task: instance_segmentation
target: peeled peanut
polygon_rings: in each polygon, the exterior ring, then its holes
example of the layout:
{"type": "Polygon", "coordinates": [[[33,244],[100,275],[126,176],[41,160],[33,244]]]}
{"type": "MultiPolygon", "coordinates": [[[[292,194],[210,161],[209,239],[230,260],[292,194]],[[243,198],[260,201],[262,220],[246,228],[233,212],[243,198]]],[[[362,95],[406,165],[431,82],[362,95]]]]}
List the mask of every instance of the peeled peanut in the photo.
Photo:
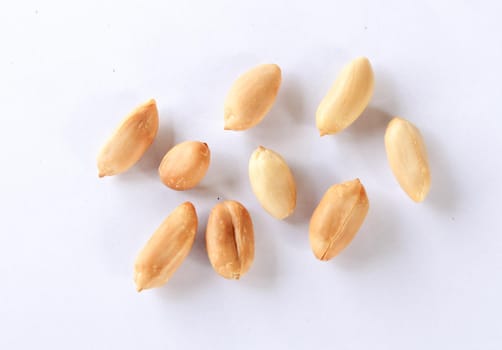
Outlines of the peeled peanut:
{"type": "Polygon", "coordinates": [[[210,150],[206,143],[195,141],[186,141],[175,146],[170,150],[166,154],[162,160],[159,169],[159,175],[163,183],[167,186],[175,190],[181,191],[193,188],[203,179],[208,169],[210,161],[210,150]]]}
{"type": "Polygon", "coordinates": [[[328,260],[334,257],[342,251],[352,240],[361,226],[367,214],[369,207],[368,199],[364,188],[358,178],[354,180],[331,186],[324,195],[316,209],[315,209],[311,218],[309,230],[309,237],[312,250],[315,256],[320,260],[328,260]]]}
{"type": "Polygon", "coordinates": [[[99,177],[110,176],[124,172],[134,165],[142,156],[152,143],[157,133],[159,124],[158,113],[155,100],[152,99],[139,106],[126,117],[105,144],[98,155],[97,162],[99,177]]]}
{"type": "Polygon", "coordinates": [[[224,130],[243,130],[251,128],[261,122],[272,106],[277,95],[281,82],[281,69],[275,64],[263,64],[253,68],[242,75],[235,81],[226,98],[224,108],[224,130]]]}
{"type": "Polygon", "coordinates": [[[343,68],[333,85],[318,107],[316,115],[316,123],[321,136],[328,134],[334,134],[346,128],[354,122],[362,113],[367,106],[372,96],[374,85],[374,77],[371,65],[368,59],[364,57],[359,57],[352,61],[343,68]]]}
{"type": "Polygon", "coordinates": [[[431,177],[426,149],[421,133],[412,123],[402,118],[396,117],[390,121],[387,127],[385,135],[385,145],[389,164],[397,180],[401,187],[414,202],[422,202],[426,197],[430,189],[431,183],[431,177]]]}
{"type": "Polygon", "coordinates": [[[252,189],[255,195],[263,208],[270,214],[278,219],[283,219],[292,214],[296,206],[296,185],[291,171],[283,158],[277,153],[260,145],[253,153],[250,158],[249,165],[249,176],[252,189]]]}
{"type": "Polygon", "coordinates": [[[234,201],[225,201],[216,205],[211,211],[208,221],[206,233],[206,246],[210,262],[216,272],[222,276],[229,279],[238,279],[244,275],[249,269],[254,259],[254,232],[251,218],[246,208],[238,202],[234,201]]]}
{"type": "Polygon", "coordinates": [[[158,287],[164,285],[181,264],[188,254],[191,249],[195,239],[198,223],[197,215],[194,206],[189,202],[185,202],[179,206],[169,215],[155,232],[137,257],[134,268],[134,278],[138,292],[146,289],[158,287]]]}

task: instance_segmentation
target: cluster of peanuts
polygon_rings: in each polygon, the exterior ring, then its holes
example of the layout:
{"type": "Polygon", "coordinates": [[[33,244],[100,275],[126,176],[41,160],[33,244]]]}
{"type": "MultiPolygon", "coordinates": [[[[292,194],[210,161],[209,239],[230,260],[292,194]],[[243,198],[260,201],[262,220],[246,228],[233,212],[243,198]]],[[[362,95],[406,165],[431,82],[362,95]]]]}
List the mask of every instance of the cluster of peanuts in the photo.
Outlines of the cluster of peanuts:
{"type": "MultiPolygon", "coordinates": [[[[369,203],[365,188],[358,178],[331,186],[325,193],[311,216],[309,234],[312,251],[319,260],[329,260],[349,245],[363,223],[369,209],[369,203]]],[[[167,282],[189,253],[195,240],[198,224],[197,213],[192,203],[186,202],[177,207],[162,223],[139,253],[134,266],[134,279],[138,291],[161,286],[167,282]]],[[[210,262],[216,272],[225,278],[238,279],[250,269],[254,259],[254,233],[252,219],[246,207],[237,201],[229,200],[219,203],[210,211],[206,231],[206,246],[210,262]]],[[[340,132],[351,125],[362,113],[370,101],[374,87],[374,75],[369,59],[359,56],[342,69],[331,88],[321,102],[316,113],[316,124],[321,136],[340,132]]],[[[231,87],[224,104],[224,130],[242,131],[258,125],[268,113],[274,103],[281,84],[281,70],[276,64],[264,64],[253,68],[240,76],[231,87]]],[[[419,131],[410,121],[397,117],[390,121],[384,136],[388,162],[399,184],[412,200],[419,202],[424,200],[430,189],[430,173],[425,146],[419,131]]],[[[157,134],[159,123],[156,101],[152,99],[133,110],[123,121],[101,150],[97,161],[99,177],[115,175],[126,171],[134,165],[151,145],[157,134]]],[[[252,153],[249,162],[249,177],[252,190],[264,210],[281,221],[295,212],[297,198],[295,179],[285,159],[273,150],[260,146],[252,153]]],[[[159,175],[162,182],[171,189],[179,191],[188,190],[198,185],[205,175],[210,165],[210,149],[206,143],[197,141],[185,141],[171,148],[163,158],[159,167],[159,175]]]]}

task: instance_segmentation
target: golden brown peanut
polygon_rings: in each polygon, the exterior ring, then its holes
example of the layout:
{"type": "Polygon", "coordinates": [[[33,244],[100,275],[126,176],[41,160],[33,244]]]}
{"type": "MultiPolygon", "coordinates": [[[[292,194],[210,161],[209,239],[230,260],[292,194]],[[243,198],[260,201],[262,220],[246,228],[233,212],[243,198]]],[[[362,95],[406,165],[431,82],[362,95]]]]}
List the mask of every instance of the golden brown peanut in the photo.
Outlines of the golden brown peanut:
{"type": "Polygon", "coordinates": [[[197,215],[194,206],[189,202],[185,202],[179,206],[169,215],[155,232],[139,254],[136,260],[134,270],[134,278],[136,285],[138,291],[161,286],[167,282],[186,257],[191,249],[195,239],[198,223],[197,215]]]}
{"type": "Polygon", "coordinates": [[[426,197],[430,189],[431,182],[431,178],[426,149],[420,131],[410,122],[402,118],[396,117],[390,121],[387,127],[385,135],[385,145],[389,164],[397,180],[401,187],[414,202],[422,202],[426,197]]]}
{"type": "Polygon", "coordinates": [[[157,133],[159,124],[158,113],[155,100],[152,99],[139,106],[128,115],[105,144],[98,155],[97,160],[97,164],[99,177],[110,176],[124,172],[134,165],[142,156],[152,143],[157,133]]]}
{"type": "Polygon", "coordinates": [[[263,208],[270,214],[278,219],[283,219],[292,214],[296,206],[296,185],[292,173],[284,159],[277,153],[269,149],[259,146],[253,153],[250,158],[249,165],[249,176],[252,189],[255,195],[263,208]]]}
{"type": "Polygon", "coordinates": [[[222,276],[229,279],[238,279],[244,275],[249,269],[254,259],[254,232],[251,218],[246,208],[238,202],[234,201],[225,201],[216,205],[212,210],[209,216],[206,233],[206,246],[210,262],[216,272],[222,276]]]}
{"type": "Polygon", "coordinates": [[[196,141],[186,141],[175,146],[166,153],[159,167],[159,175],[163,183],[167,186],[175,190],[181,191],[193,188],[203,179],[208,169],[210,161],[210,152],[208,144],[196,141]]]}
{"type": "Polygon", "coordinates": [[[224,108],[224,130],[243,130],[251,128],[261,122],[272,106],[277,95],[281,82],[281,71],[278,65],[272,64],[263,64],[253,68],[242,75],[235,81],[226,98],[224,108]]]}
{"type": "Polygon", "coordinates": [[[346,128],[354,122],[362,113],[367,106],[373,94],[374,82],[374,77],[371,65],[369,61],[366,57],[359,57],[352,61],[343,68],[333,85],[318,107],[316,114],[316,123],[321,136],[328,134],[334,134],[346,128]]]}
{"type": "Polygon", "coordinates": [[[309,237],[312,250],[315,256],[320,260],[326,261],[334,257],[342,251],[353,239],[363,222],[367,214],[369,207],[368,199],[364,188],[358,178],[354,180],[331,186],[324,195],[314,212],[311,218],[309,232],[309,237]]]}

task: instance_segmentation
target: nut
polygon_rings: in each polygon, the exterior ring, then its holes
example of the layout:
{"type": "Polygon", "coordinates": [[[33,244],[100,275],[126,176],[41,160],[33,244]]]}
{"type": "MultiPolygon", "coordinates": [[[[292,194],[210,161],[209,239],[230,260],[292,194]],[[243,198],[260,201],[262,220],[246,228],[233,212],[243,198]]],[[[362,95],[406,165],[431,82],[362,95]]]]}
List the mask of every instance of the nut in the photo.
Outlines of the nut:
{"type": "Polygon", "coordinates": [[[181,191],[193,188],[203,179],[208,169],[210,161],[210,151],[206,143],[195,141],[186,141],[175,146],[170,150],[166,154],[162,160],[159,169],[159,174],[162,181],[165,185],[175,190],[181,191]]]}
{"type": "Polygon", "coordinates": [[[159,124],[158,113],[155,100],[152,99],[139,106],[127,116],[102,148],[97,158],[97,164],[99,177],[115,175],[124,172],[134,165],[143,155],[152,143],[157,133],[159,124]]]}
{"type": "Polygon", "coordinates": [[[296,185],[292,174],[284,159],[277,153],[269,149],[259,146],[253,153],[250,158],[249,165],[249,176],[252,189],[259,202],[266,211],[277,219],[283,219],[292,214],[296,206],[296,185]]]}
{"type": "Polygon", "coordinates": [[[401,187],[414,202],[422,202],[426,197],[430,189],[431,182],[431,178],[426,149],[420,132],[410,121],[397,117],[390,121],[387,127],[385,135],[385,144],[388,160],[393,173],[401,187]]]}
{"type": "Polygon", "coordinates": [[[179,206],[169,215],[155,232],[139,254],[136,260],[134,270],[134,278],[136,285],[138,291],[161,286],[167,282],[186,257],[191,249],[195,239],[198,223],[197,215],[194,206],[189,202],[185,202],[179,206]]]}
{"type": "Polygon", "coordinates": [[[254,259],[254,234],[252,220],[246,208],[240,203],[236,201],[225,201],[216,205],[212,210],[209,216],[206,233],[206,246],[210,262],[216,272],[222,276],[229,279],[238,279],[248,271],[254,259]]]}
{"type": "Polygon", "coordinates": [[[364,188],[358,178],[354,180],[331,186],[324,195],[316,209],[314,211],[310,221],[309,236],[311,247],[314,254],[319,260],[327,261],[339,254],[353,239],[363,222],[369,209],[369,202],[364,188]]]}
{"type": "Polygon", "coordinates": [[[243,130],[248,129],[260,123],[271,108],[277,95],[281,82],[281,71],[278,65],[272,64],[263,64],[253,68],[242,75],[234,82],[226,98],[224,106],[224,130],[243,130]]]}
{"type": "Polygon", "coordinates": [[[334,134],[346,128],[354,122],[362,113],[367,106],[373,94],[374,81],[374,77],[371,65],[368,59],[364,57],[359,57],[352,61],[343,68],[333,85],[318,107],[316,114],[316,124],[321,136],[328,134],[334,134]]]}

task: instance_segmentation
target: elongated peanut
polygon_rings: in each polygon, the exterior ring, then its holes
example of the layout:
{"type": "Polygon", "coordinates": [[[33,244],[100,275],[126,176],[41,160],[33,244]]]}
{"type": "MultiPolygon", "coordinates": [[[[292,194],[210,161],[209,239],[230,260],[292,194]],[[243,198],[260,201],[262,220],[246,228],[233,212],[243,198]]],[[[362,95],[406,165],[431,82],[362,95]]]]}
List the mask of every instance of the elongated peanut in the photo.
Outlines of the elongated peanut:
{"type": "Polygon", "coordinates": [[[369,202],[364,188],[358,178],[354,180],[331,186],[324,195],[314,212],[311,218],[309,232],[309,237],[312,250],[315,256],[320,260],[328,260],[334,257],[342,251],[353,239],[363,222],[369,209],[369,202]]]}
{"type": "Polygon", "coordinates": [[[389,164],[397,180],[401,187],[414,202],[422,202],[426,197],[430,189],[431,183],[431,178],[426,149],[420,131],[410,122],[402,118],[396,117],[390,121],[387,127],[385,135],[385,145],[389,164]]]}
{"type": "Polygon", "coordinates": [[[179,206],[169,215],[155,232],[139,254],[136,260],[134,270],[134,278],[136,285],[138,291],[161,286],[167,282],[186,257],[191,249],[195,239],[198,223],[197,215],[194,206],[189,202],[185,202],[179,206]]]}
{"type": "Polygon", "coordinates": [[[368,104],[373,94],[374,81],[374,77],[370,62],[366,57],[359,57],[352,61],[343,68],[333,85],[318,107],[316,115],[316,123],[321,136],[328,134],[334,134],[346,128],[354,122],[362,113],[368,104]]]}
{"type": "Polygon", "coordinates": [[[277,219],[283,219],[292,214],[296,206],[296,185],[292,173],[284,159],[277,153],[260,145],[253,153],[250,158],[249,165],[249,176],[252,189],[259,202],[266,211],[277,219]]]}
{"type": "Polygon", "coordinates": [[[206,233],[206,246],[210,262],[216,272],[222,276],[229,279],[238,279],[244,275],[249,269],[254,259],[254,232],[251,218],[247,210],[241,203],[234,201],[225,201],[216,205],[212,210],[209,216],[206,233]]]}
{"type": "Polygon", "coordinates": [[[102,148],[97,158],[97,166],[100,177],[115,175],[124,172],[134,165],[143,155],[152,143],[157,133],[159,124],[158,113],[155,100],[151,99],[134,110],[127,116],[102,148]]]}
{"type": "Polygon", "coordinates": [[[278,65],[272,64],[263,64],[253,68],[242,75],[235,81],[226,98],[224,108],[224,130],[243,130],[251,128],[261,122],[272,106],[277,95],[281,82],[281,71],[278,65]]]}
{"type": "Polygon", "coordinates": [[[208,169],[210,161],[210,152],[208,144],[196,141],[186,141],[175,146],[166,153],[159,167],[159,175],[163,183],[172,189],[181,191],[195,187],[204,177],[208,169]]]}

